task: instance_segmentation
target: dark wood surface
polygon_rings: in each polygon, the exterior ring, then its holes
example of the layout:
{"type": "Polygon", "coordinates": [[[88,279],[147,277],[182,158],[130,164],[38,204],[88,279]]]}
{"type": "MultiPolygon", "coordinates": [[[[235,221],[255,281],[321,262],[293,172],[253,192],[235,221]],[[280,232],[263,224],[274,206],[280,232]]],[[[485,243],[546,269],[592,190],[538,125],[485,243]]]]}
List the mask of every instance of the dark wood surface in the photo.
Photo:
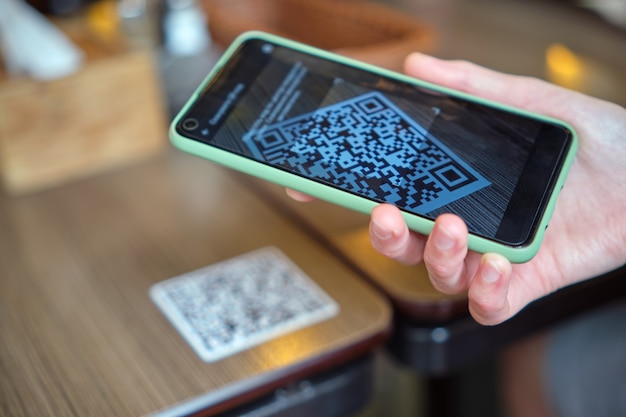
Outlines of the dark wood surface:
{"type": "Polygon", "coordinates": [[[199,159],[173,151],[148,162],[44,192],[18,198],[0,195],[0,414],[4,416],[108,416],[143,415],[195,399],[197,403],[188,407],[213,407],[217,410],[234,404],[227,400],[243,401],[262,394],[282,383],[363,354],[382,342],[390,325],[390,309],[386,301],[328,250],[233,179],[231,173],[199,159]],[[338,316],[210,364],[201,361],[151,301],[147,289],[156,282],[268,245],[277,246],[342,306],[338,316]]]}

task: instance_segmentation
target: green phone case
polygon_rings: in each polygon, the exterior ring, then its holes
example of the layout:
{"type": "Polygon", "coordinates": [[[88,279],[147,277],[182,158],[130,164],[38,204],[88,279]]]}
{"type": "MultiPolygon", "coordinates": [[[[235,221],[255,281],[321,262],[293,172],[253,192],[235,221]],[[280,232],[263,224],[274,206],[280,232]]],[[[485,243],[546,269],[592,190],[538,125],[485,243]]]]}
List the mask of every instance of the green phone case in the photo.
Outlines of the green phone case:
{"type": "MultiPolygon", "coordinates": [[[[578,141],[576,134],[572,127],[561,121],[507,106],[443,87],[435,85],[401,74],[267,33],[252,31],[240,35],[227,49],[172,122],[169,131],[171,142],[178,149],[250,175],[261,178],[335,204],[368,214],[378,203],[355,195],[269,166],[261,163],[180,135],[175,130],[181,119],[199,96],[205,87],[219,71],[243,42],[252,39],[261,39],[306,53],[416,85],[428,88],[525,116],[562,125],[572,132],[572,144],[554,188],[554,193],[549,197],[549,201],[533,240],[528,245],[512,247],[473,234],[469,235],[469,249],[482,253],[493,252],[501,254],[512,262],[519,263],[528,261],[536,254],[542,242],[544,233],[555,206],[559,190],[563,187],[568,172],[576,152],[578,141]]],[[[429,234],[435,224],[432,220],[403,212],[404,218],[411,229],[423,234],[429,234]]]]}

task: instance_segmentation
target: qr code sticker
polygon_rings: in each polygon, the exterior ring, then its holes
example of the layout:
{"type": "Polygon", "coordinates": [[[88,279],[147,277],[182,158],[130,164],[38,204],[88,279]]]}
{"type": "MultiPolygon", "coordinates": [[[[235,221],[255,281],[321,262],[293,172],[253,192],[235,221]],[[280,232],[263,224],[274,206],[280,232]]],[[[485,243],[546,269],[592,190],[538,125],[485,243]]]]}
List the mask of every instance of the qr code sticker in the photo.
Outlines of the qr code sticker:
{"type": "Polygon", "coordinates": [[[381,93],[371,92],[324,107],[313,112],[298,116],[248,132],[243,139],[255,158],[275,164],[302,175],[316,178],[336,186],[381,202],[387,202],[420,214],[425,214],[468,195],[491,183],[467,164],[381,93]]]}
{"type": "Polygon", "coordinates": [[[285,334],[334,317],[339,311],[339,305],[330,297],[277,248],[267,247],[152,285],[150,297],[203,361],[213,362],[285,334]]]}

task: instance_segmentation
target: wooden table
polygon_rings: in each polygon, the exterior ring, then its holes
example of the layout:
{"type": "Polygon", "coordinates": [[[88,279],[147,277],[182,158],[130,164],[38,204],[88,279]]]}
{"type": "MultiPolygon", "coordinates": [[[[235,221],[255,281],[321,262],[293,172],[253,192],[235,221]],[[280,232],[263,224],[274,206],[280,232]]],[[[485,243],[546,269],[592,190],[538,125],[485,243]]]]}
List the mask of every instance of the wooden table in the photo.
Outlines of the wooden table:
{"type": "MultiPolygon", "coordinates": [[[[424,377],[424,391],[421,395],[423,415],[441,417],[467,415],[461,408],[467,395],[467,374],[475,364],[490,358],[494,358],[509,346],[517,341],[626,296],[626,267],[600,277],[566,288],[533,303],[513,318],[497,326],[481,326],[469,314],[466,295],[448,296],[437,292],[432,286],[423,266],[403,266],[377,253],[371,246],[368,233],[368,216],[320,201],[305,204],[296,202],[285,196],[284,190],[280,187],[244,176],[251,190],[255,190],[287,217],[292,218],[332,249],[337,256],[367,277],[390,301],[395,310],[392,334],[386,346],[396,360],[424,377]]],[[[496,387],[484,382],[472,400],[497,405],[499,398],[496,387]]]]}
{"type": "Polygon", "coordinates": [[[411,266],[402,265],[379,254],[371,247],[368,231],[369,216],[321,201],[303,204],[288,198],[281,187],[249,177],[242,177],[250,189],[255,191],[282,212],[284,216],[292,218],[329,247],[333,248],[335,254],[361,273],[388,298],[395,310],[394,325],[389,345],[398,358],[418,371],[428,375],[441,376],[453,373],[478,359],[497,353],[513,342],[549,326],[620,298],[626,295],[625,267],[592,280],[567,288],[533,303],[514,318],[498,326],[481,326],[469,314],[466,294],[444,295],[433,288],[423,265],[411,266]]]}
{"type": "Polygon", "coordinates": [[[397,311],[403,316],[423,322],[432,322],[441,323],[467,315],[467,299],[465,294],[447,295],[438,291],[431,285],[424,265],[412,266],[403,265],[380,254],[370,244],[368,228],[370,216],[322,201],[316,201],[305,204],[297,202],[286,196],[283,188],[270,183],[242,175],[242,181],[249,184],[250,190],[255,191],[284,215],[293,219],[309,230],[309,234],[315,234],[320,241],[333,248],[335,253],[370,280],[373,285],[386,294],[397,311]]]}
{"type": "Polygon", "coordinates": [[[236,181],[229,172],[194,157],[172,152],[146,163],[37,194],[16,198],[0,195],[0,389],[0,415],[21,416],[108,416],[143,415],[176,406],[187,412],[204,409],[214,414],[268,393],[285,383],[337,366],[372,351],[385,338],[390,322],[390,308],[384,299],[322,245],[236,181]],[[201,361],[151,301],[147,290],[157,282],[270,244],[279,248],[341,306],[340,314],[331,319],[287,335],[211,364],[201,361]]]}

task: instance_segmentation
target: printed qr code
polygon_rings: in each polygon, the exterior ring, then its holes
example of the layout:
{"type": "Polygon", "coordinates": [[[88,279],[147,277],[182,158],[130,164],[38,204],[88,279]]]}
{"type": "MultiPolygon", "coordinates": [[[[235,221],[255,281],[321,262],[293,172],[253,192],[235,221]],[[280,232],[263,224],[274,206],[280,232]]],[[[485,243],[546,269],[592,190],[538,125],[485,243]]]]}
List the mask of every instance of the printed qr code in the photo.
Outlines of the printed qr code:
{"type": "Polygon", "coordinates": [[[269,247],[261,249],[156,284],[150,288],[150,296],[164,314],[203,360],[208,362],[215,361],[276,337],[330,318],[339,312],[338,304],[324,292],[278,249],[269,247]]]}
{"type": "Polygon", "coordinates": [[[464,197],[490,184],[487,180],[458,157],[383,95],[378,92],[372,92],[319,109],[314,112],[299,116],[249,132],[243,139],[255,157],[307,176],[311,176],[381,202],[388,202],[414,212],[424,214],[464,197]]]}

